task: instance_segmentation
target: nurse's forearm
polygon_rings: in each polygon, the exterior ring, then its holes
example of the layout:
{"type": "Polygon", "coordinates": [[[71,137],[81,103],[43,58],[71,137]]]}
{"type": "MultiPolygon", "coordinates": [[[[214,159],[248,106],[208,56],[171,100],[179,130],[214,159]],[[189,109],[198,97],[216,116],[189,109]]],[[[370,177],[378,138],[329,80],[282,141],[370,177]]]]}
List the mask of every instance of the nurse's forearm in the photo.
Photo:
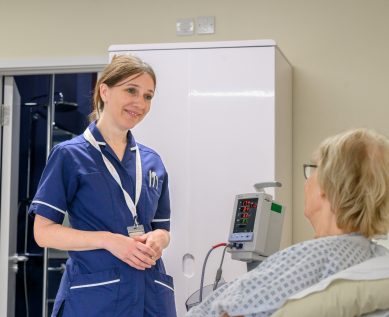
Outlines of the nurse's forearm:
{"type": "Polygon", "coordinates": [[[34,237],[39,246],[71,251],[83,251],[99,249],[105,249],[119,259],[131,266],[139,270],[144,270],[156,264],[157,254],[154,250],[142,242],[124,235],[103,231],[83,231],[63,226],[36,214],[34,225],[34,237]]]}
{"type": "Polygon", "coordinates": [[[69,251],[84,251],[104,248],[106,242],[111,234],[112,233],[101,231],[83,231],[63,226],[52,221],[42,216],[36,215],[34,225],[34,236],[37,243],[40,247],[46,247],[69,251]]]}

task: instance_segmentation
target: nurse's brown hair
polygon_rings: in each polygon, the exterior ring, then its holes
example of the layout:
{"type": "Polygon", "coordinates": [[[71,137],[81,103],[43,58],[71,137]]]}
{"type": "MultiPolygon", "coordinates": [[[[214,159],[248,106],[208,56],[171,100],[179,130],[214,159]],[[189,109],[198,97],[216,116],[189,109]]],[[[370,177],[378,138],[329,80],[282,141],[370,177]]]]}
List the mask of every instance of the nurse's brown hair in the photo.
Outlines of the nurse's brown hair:
{"type": "Polygon", "coordinates": [[[154,86],[156,86],[156,77],[154,72],[150,65],[144,62],[139,58],[135,56],[131,55],[115,55],[112,59],[111,63],[106,66],[101,75],[95,85],[93,99],[93,107],[92,112],[89,116],[90,121],[97,120],[100,112],[104,111],[104,103],[100,95],[100,88],[101,84],[105,84],[109,87],[112,87],[119,83],[123,80],[127,78],[138,74],[142,74],[146,73],[151,77],[154,83],[154,86]]]}

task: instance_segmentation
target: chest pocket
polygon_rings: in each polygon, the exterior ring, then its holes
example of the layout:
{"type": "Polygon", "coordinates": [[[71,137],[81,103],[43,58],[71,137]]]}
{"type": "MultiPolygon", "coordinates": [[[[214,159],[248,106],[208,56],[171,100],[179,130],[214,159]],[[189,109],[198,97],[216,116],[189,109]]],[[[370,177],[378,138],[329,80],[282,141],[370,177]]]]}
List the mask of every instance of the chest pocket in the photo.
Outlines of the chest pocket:
{"type": "Polygon", "coordinates": [[[138,203],[138,208],[141,212],[145,218],[145,223],[149,223],[153,220],[157,210],[158,206],[159,200],[161,196],[163,185],[163,177],[158,178],[154,181],[149,179],[148,175],[143,181],[142,186],[142,191],[139,204],[138,203]]]}

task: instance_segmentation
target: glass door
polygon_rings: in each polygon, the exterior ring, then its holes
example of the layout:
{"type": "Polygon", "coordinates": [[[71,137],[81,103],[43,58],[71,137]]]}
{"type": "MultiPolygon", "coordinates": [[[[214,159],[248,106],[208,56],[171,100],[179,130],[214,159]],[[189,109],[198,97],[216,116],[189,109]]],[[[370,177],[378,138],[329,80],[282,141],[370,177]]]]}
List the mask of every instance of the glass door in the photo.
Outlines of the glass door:
{"type": "MultiPolygon", "coordinates": [[[[19,178],[19,215],[18,250],[28,257],[26,278],[19,274],[16,284],[16,291],[17,295],[15,317],[27,316],[50,316],[55,297],[68,256],[67,252],[53,249],[41,248],[36,244],[33,235],[33,218],[27,215],[27,211],[38,187],[38,184],[48,156],[53,146],[82,133],[88,124],[87,117],[91,110],[92,91],[97,77],[97,73],[74,73],[56,74],[29,75],[15,76],[15,81],[19,88],[21,97],[20,151],[19,174],[25,176],[19,178]]],[[[69,225],[67,217],[62,225],[69,225]]]]}
{"type": "MultiPolygon", "coordinates": [[[[0,77],[0,105],[5,104],[4,110],[0,111],[0,203],[0,317],[11,317],[50,316],[54,300],[68,255],[63,251],[52,249],[42,249],[36,244],[33,234],[33,217],[28,215],[29,206],[35,194],[48,154],[53,146],[82,133],[88,124],[88,114],[90,113],[93,88],[97,78],[97,72],[88,73],[41,74],[0,77]]],[[[67,217],[63,225],[69,225],[67,217]]]]}

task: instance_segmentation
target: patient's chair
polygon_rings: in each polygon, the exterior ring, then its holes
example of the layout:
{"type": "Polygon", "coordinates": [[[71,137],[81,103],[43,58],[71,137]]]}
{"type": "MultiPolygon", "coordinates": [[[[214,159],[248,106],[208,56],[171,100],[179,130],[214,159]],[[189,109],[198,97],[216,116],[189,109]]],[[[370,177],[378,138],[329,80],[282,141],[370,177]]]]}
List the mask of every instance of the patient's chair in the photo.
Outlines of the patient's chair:
{"type": "Polygon", "coordinates": [[[389,256],[381,256],[364,262],[360,264],[338,273],[289,298],[285,304],[272,315],[272,317],[352,317],[356,316],[383,317],[389,317],[389,256]]]}

